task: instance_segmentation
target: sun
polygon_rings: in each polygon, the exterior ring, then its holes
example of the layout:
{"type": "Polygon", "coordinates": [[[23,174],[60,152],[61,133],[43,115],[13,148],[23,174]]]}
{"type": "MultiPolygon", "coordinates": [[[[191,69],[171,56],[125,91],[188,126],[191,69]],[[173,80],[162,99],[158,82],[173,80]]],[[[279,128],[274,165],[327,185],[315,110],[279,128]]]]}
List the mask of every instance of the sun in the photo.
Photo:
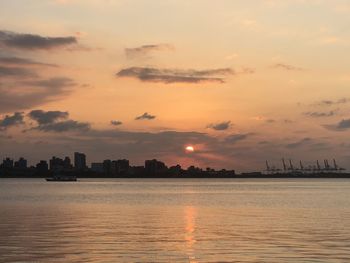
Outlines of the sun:
{"type": "Polygon", "coordinates": [[[186,146],[185,150],[188,152],[194,152],[194,147],[190,145],[188,146],[186,146]]]}

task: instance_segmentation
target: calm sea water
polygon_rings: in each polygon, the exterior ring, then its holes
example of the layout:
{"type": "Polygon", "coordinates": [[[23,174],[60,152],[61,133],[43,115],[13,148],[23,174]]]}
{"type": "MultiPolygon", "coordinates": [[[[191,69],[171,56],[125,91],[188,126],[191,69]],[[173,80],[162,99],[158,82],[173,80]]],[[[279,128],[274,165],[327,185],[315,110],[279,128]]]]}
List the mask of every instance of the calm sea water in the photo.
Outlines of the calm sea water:
{"type": "Polygon", "coordinates": [[[46,182],[42,179],[0,179],[0,262],[270,262],[350,262],[350,180],[342,179],[251,179],[247,180],[207,179],[198,180],[158,179],[81,180],[77,182],[46,182]]]}

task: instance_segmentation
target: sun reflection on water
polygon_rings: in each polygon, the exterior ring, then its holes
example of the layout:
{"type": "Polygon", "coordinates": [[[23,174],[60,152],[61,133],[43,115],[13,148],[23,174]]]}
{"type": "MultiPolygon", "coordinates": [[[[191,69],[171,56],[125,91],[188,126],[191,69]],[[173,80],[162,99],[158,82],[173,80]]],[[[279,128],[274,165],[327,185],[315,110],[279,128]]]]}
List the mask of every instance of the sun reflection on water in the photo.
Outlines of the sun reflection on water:
{"type": "Polygon", "coordinates": [[[185,224],[186,222],[185,229],[185,238],[187,250],[188,255],[190,263],[196,263],[197,261],[195,255],[194,249],[193,247],[196,242],[195,236],[196,224],[196,208],[192,206],[186,206],[185,209],[185,224]]]}

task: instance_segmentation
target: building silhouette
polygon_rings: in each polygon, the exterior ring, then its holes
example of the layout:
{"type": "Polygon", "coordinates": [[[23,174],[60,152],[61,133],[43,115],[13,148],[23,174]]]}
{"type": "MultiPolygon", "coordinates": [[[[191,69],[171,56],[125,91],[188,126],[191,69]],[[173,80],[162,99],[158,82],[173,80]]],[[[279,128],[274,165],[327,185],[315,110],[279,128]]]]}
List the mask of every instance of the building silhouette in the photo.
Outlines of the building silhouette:
{"type": "Polygon", "coordinates": [[[14,167],[14,163],[13,159],[11,159],[8,157],[4,159],[3,160],[1,167],[5,169],[12,169],[14,167]]]}
{"type": "Polygon", "coordinates": [[[97,173],[103,173],[103,163],[99,163],[93,162],[95,163],[91,163],[91,171],[97,173]]]}
{"type": "Polygon", "coordinates": [[[85,170],[86,168],[86,155],[82,153],[76,152],[74,154],[74,166],[76,170],[85,170]]]}
{"type": "Polygon", "coordinates": [[[103,163],[103,173],[106,175],[111,175],[112,171],[112,161],[108,159],[106,160],[104,160],[103,163]]]}
{"type": "Polygon", "coordinates": [[[304,165],[302,161],[299,161],[299,166],[294,164],[290,159],[288,163],[282,158],[283,169],[277,168],[266,161],[266,169],[264,173],[260,172],[253,172],[236,174],[234,170],[228,170],[224,169],[218,170],[210,168],[203,169],[192,165],[186,169],[182,169],[181,165],[175,165],[168,168],[165,163],[156,159],[146,160],[143,166],[130,166],[129,160],[125,159],[113,160],[107,159],[102,162],[95,162],[91,164],[91,169],[86,166],[86,156],[84,153],[74,152],[74,168],[70,159],[67,155],[64,159],[54,156],[48,161],[42,160],[34,166],[28,167],[27,160],[22,157],[15,161],[8,157],[4,158],[0,166],[0,177],[46,177],[58,175],[61,176],[74,176],[82,178],[95,178],[99,177],[120,178],[214,178],[267,178],[274,177],[279,178],[302,177],[313,177],[317,178],[321,177],[330,178],[350,178],[350,173],[344,171],[346,170],[338,165],[335,159],[330,163],[326,158],[323,162],[325,167],[322,167],[318,159],[314,165],[304,165]]]}
{"type": "Polygon", "coordinates": [[[64,160],[60,158],[54,156],[50,159],[49,164],[50,164],[49,168],[51,171],[58,170],[63,170],[64,168],[64,160]]]}
{"type": "Polygon", "coordinates": [[[124,174],[128,173],[130,165],[129,162],[129,160],[123,159],[119,159],[121,160],[113,161],[113,162],[115,166],[116,174],[124,174]]]}
{"type": "Polygon", "coordinates": [[[27,168],[27,160],[22,157],[20,158],[19,159],[19,160],[14,163],[14,167],[16,168],[23,169],[27,168]]]}
{"type": "Polygon", "coordinates": [[[155,159],[151,159],[153,160],[146,160],[145,163],[145,173],[148,175],[158,175],[163,173],[167,171],[167,169],[166,165],[162,162],[155,159]]]}
{"type": "Polygon", "coordinates": [[[36,171],[38,175],[46,175],[49,169],[47,161],[43,160],[40,161],[40,162],[36,164],[36,171]]]}
{"type": "Polygon", "coordinates": [[[63,161],[63,168],[66,170],[72,169],[73,168],[71,162],[70,158],[67,156],[66,156],[63,161]]]}

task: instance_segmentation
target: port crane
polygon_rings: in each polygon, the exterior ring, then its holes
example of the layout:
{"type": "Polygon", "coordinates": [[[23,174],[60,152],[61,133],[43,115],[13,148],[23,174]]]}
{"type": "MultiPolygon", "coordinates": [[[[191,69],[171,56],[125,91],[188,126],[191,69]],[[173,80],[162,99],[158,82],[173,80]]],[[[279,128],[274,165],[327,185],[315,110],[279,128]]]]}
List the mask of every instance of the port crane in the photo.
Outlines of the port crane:
{"type": "Polygon", "coordinates": [[[341,173],[347,169],[340,167],[339,166],[334,158],[333,161],[333,165],[330,165],[328,159],[324,159],[323,162],[323,167],[321,167],[319,160],[316,160],[316,164],[314,165],[310,165],[305,167],[301,159],[299,162],[299,168],[293,165],[292,159],[288,159],[288,166],[284,158],[281,159],[282,163],[283,169],[276,168],[275,166],[271,166],[267,159],[265,162],[266,168],[265,172],[268,174],[278,174],[282,173],[295,174],[309,174],[330,173],[341,173]]]}

